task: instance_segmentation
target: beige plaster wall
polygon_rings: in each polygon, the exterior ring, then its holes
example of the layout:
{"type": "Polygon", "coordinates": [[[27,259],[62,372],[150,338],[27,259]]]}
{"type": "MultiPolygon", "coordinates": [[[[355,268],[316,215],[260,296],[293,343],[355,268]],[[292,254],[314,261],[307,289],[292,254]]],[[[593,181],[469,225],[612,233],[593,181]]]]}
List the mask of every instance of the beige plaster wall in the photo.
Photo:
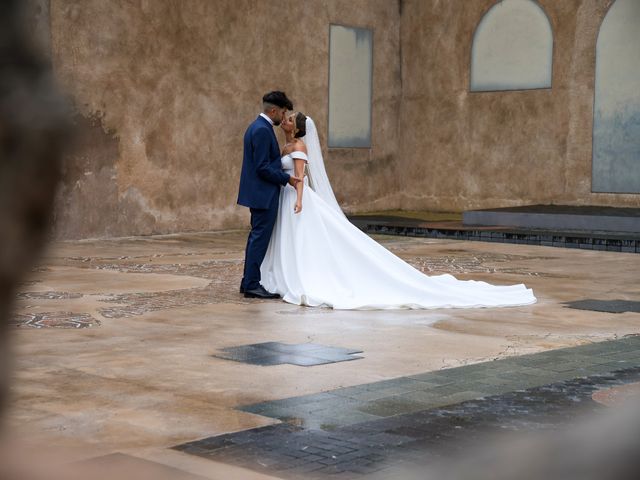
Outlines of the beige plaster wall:
{"type": "Polygon", "coordinates": [[[469,92],[469,70],[472,41],[475,28],[485,12],[494,4],[495,0],[403,0],[401,20],[402,75],[401,146],[398,157],[400,171],[406,172],[404,188],[392,199],[403,208],[454,211],[467,209],[540,203],[640,206],[640,195],[591,194],[591,157],[596,43],[598,31],[611,0],[539,0],[548,16],[554,33],[553,83],[551,89],[503,92],[469,92]]]}
{"type": "Polygon", "coordinates": [[[374,29],[373,149],[325,149],[327,168],[341,204],[350,212],[399,208],[449,211],[537,203],[640,206],[640,195],[591,194],[591,156],[596,44],[598,29],[612,0],[540,0],[554,32],[553,86],[547,90],[469,93],[470,55],[474,29],[495,0],[159,0],[33,0],[51,15],[50,43],[55,74],[76,106],[77,139],[66,158],[63,184],[58,193],[56,235],[60,238],[88,238],[205,230],[247,226],[248,211],[235,205],[241,160],[243,131],[259,111],[261,94],[272,89],[284,89],[301,109],[316,119],[323,144],[326,139],[328,103],[328,38],[330,22],[374,29]]]}
{"type": "Polygon", "coordinates": [[[294,100],[295,106],[316,119],[323,143],[326,139],[328,102],[328,45],[329,23],[374,28],[374,121],[372,149],[329,151],[325,161],[339,201],[349,209],[361,209],[398,191],[396,164],[400,97],[399,9],[396,0],[284,0],[277,2],[262,0],[50,0],[52,58],[56,76],[76,106],[77,138],[65,161],[64,181],[58,195],[56,234],[59,238],[87,238],[205,230],[247,226],[248,210],[235,206],[242,154],[242,137],[246,127],[260,111],[262,93],[281,88],[294,100]]]}

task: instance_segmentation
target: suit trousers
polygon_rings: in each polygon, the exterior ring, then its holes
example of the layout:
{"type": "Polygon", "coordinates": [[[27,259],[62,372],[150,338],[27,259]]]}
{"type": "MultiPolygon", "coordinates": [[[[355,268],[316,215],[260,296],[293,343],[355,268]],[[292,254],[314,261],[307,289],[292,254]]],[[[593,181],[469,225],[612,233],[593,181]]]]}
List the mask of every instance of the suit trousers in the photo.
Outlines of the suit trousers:
{"type": "Polygon", "coordinates": [[[274,195],[270,206],[266,209],[250,208],[251,218],[251,230],[248,237],[245,254],[244,273],[241,285],[245,290],[252,290],[259,287],[261,278],[260,267],[266,254],[278,213],[279,201],[279,193],[274,195]]]}

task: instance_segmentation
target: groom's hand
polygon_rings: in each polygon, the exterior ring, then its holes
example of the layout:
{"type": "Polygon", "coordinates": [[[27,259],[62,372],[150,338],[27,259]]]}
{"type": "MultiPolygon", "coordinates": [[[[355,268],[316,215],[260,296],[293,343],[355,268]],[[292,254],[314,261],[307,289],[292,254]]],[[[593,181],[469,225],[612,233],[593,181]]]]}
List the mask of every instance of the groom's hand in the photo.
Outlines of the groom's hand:
{"type": "Polygon", "coordinates": [[[298,183],[302,181],[302,179],[298,177],[290,176],[288,183],[293,187],[295,188],[298,183]]]}

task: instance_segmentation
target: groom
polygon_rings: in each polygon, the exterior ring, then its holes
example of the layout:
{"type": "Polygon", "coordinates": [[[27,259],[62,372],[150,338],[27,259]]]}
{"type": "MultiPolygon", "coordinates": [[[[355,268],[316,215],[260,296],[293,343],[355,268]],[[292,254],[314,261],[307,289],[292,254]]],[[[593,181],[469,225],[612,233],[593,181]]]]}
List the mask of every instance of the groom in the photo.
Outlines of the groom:
{"type": "Polygon", "coordinates": [[[280,125],[287,110],[293,110],[293,105],[284,92],[274,91],[263,95],[263,111],[247,129],[244,136],[244,150],[239,192],[237,203],[250,208],[251,216],[251,229],[246,246],[243,278],[239,290],[248,298],[261,298],[266,299],[281,298],[278,294],[268,292],[261,284],[260,266],[266,254],[278,211],[280,188],[288,183],[294,186],[301,180],[296,177],[292,177],[282,171],[280,151],[273,127],[280,125]]]}

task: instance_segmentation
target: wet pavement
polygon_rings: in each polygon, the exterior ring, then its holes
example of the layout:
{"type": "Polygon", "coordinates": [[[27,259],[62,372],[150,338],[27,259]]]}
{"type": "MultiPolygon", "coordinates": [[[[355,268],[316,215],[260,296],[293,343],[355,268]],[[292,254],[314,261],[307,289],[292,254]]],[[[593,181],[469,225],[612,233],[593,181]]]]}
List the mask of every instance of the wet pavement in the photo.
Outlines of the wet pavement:
{"type": "Polygon", "coordinates": [[[613,391],[632,390],[633,398],[638,395],[637,383],[640,378],[640,336],[627,339],[559,350],[418,375],[337,390],[320,394],[248,406],[242,409],[281,419],[283,424],[203,439],[174,447],[179,451],[278,475],[283,478],[330,478],[353,479],[375,473],[392,478],[402,478],[402,471],[424,467],[448,457],[454,459],[476,443],[502,432],[532,432],[561,429],[577,424],[584,416],[602,410],[598,397],[613,391]]]}
{"type": "Polygon", "coordinates": [[[462,279],[484,280],[497,284],[525,283],[538,296],[538,304],[516,308],[354,312],[304,308],[277,301],[246,299],[238,293],[246,232],[227,232],[55,243],[18,295],[13,334],[16,359],[9,427],[22,438],[68,448],[83,459],[117,454],[156,462],[207,478],[267,478],[296,478],[311,475],[368,476],[398,467],[398,463],[442,455],[442,449],[455,451],[486,428],[536,430],[553,423],[562,426],[583,410],[608,408],[594,400],[613,396],[598,393],[638,382],[640,317],[639,255],[629,253],[562,249],[527,245],[381,236],[376,239],[426,274],[451,273],[462,279]],[[251,346],[254,360],[275,357],[256,353],[256,344],[277,345],[313,349],[293,362],[240,362],[223,356],[238,347],[251,346]]]}

